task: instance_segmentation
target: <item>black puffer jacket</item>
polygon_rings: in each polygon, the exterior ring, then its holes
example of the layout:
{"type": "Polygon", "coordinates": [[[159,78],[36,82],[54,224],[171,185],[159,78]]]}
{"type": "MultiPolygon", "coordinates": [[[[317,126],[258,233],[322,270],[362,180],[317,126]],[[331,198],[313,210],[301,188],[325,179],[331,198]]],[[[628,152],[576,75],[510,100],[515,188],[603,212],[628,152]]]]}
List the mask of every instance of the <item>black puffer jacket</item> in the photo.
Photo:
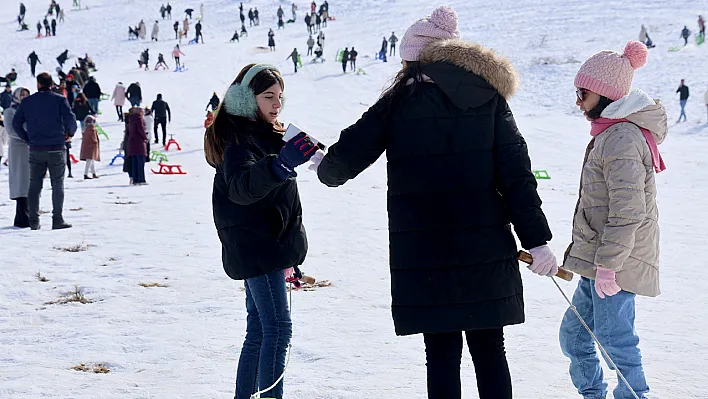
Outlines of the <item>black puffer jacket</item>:
{"type": "Polygon", "coordinates": [[[541,246],[552,238],[543,213],[525,142],[518,130],[506,100],[513,92],[517,84],[516,73],[507,61],[476,45],[455,40],[429,45],[422,52],[431,59],[423,65],[423,71],[433,82],[418,83],[403,89],[407,95],[381,100],[364,114],[359,121],[342,132],[338,143],[333,144],[318,169],[319,180],[330,186],[338,186],[361,173],[386,150],[388,163],[388,204],[393,316],[397,335],[449,332],[486,328],[495,328],[524,322],[522,285],[511,222],[524,248],[541,246]]]}
{"type": "Polygon", "coordinates": [[[271,169],[271,163],[283,145],[282,135],[273,131],[272,125],[262,122],[252,122],[244,118],[230,116],[239,134],[239,144],[231,143],[226,150],[224,162],[216,167],[212,197],[214,221],[222,244],[222,260],[225,271],[231,278],[239,280],[258,276],[302,264],[306,256],[308,245],[305,231],[302,221],[302,210],[295,178],[280,180],[271,169]]]}

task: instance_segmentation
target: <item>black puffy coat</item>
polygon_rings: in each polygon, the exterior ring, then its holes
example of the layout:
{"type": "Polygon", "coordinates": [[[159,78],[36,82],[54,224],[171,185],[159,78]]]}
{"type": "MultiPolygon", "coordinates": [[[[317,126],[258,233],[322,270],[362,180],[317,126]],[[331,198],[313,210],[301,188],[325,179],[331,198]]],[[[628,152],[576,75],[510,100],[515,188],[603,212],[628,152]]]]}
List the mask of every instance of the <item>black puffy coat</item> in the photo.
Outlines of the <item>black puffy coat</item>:
{"type": "Polygon", "coordinates": [[[541,246],[552,238],[543,213],[525,142],[518,129],[506,100],[514,91],[517,77],[510,64],[479,46],[456,40],[430,45],[422,51],[432,59],[421,69],[433,82],[422,82],[403,88],[398,96],[383,98],[365,113],[358,122],[342,131],[339,142],[331,146],[318,169],[319,180],[330,186],[338,186],[362,172],[386,150],[388,177],[388,205],[393,318],[397,334],[434,333],[500,327],[524,322],[522,282],[517,259],[517,247],[510,227],[512,223],[524,249],[541,246]],[[486,71],[492,76],[478,76],[468,71],[486,71]]]}
{"type": "Polygon", "coordinates": [[[100,87],[96,81],[92,79],[90,79],[85,85],[83,89],[83,93],[85,94],[88,99],[99,99],[101,96],[102,92],[100,87]]]}
{"type": "Polygon", "coordinates": [[[224,269],[229,277],[239,280],[258,276],[302,264],[308,249],[306,234],[302,221],[302,210],[295,178],[281,180],[274,172],[271,165],[276,155],[283,146],[282,134],[273,131],[272,125],[261,121],[253,122],[241,117],[230,116],[239,134],[239,144],[231,143],[226,149],[223,163],[216,166],[212,199],[214,220],[222,246],[222,260],[224,269]]]}

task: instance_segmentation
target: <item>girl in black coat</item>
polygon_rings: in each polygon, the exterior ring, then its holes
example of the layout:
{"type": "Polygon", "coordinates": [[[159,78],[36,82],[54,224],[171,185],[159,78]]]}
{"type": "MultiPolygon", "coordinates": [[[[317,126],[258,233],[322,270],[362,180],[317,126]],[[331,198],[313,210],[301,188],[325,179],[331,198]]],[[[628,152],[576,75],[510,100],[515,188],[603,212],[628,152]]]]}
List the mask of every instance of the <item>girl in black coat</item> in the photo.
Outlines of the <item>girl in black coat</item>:
{"type": "Polygon", "coordinates": [[[243,69],[228,90],[213,122],[207,124],[205,136],[205,153],[208,163],[216,169],[212,199],[214,221],[222,246],[222,262],[227,275],[234,279],[243,280],[246,289],[247,333],[239,361],[236,382],[236,399],[248,399],[259,389],[263,391],[265,397],[282,398],[283,389],[282,381],[270,388],[284,372],[285,358],[292,330],[286,295],[285,270],[302,264],[308,250],[294,168],[306,162],[315,154],[316,148],[306,135],[302,134],[283,145],[283,126],[277,119],[282,106],[283,80],[275,66],[264,64],[250,64],[243,69]]]}
{"type": "Polygon", "coordinates": [[[405,63],[394,84],[355,124],[342,131],[339,142],[333,145],[318,167],[318,177],[327,186],[336,187],[357,176],[386,152],[388,163],[388,204],[393,318],[397,335],[423,333],[426,348],[429,398],[460,398],[460,360],[464,331],[474,362],[481,399],[512,399],[511,382],[504,350],[503,327],[524,322],[522,282],[517,259],[517,248],[511,229],[512,223],[522,246],[540,255],[534,262],[534,272],[548,276],[558,268],[546,244],[552,238],[541,205],[525,142],[517,128],[507,101],[517,87],[517,75],[509,62],[478,45],[457,40],[457,16],[451,8],[442,6],[430,17],[416,22],[404,36],[400,51],[405,63]],[[444,31],[445,35],[435,40],[428,33],[444,31]],[[447,17],[437,21],[430,20],[442,15],[447,17]]]}

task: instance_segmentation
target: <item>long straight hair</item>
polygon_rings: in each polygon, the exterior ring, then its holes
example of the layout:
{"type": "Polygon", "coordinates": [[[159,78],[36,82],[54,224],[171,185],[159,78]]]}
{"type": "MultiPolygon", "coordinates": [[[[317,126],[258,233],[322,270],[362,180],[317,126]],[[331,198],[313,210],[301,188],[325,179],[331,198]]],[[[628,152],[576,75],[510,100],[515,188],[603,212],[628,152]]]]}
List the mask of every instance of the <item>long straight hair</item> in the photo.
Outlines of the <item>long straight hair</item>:
{"type": "MultiPolygon", "coordinates": [[[[213,124],[206,128],[204,142],[205,157],[207,161],[211,166],[215,167],[223,162],[224,158],[224,153],[227,147],[231,142],[238,143],[239,132],[237,128],[238,122],[244,120],[244,117],[229,115],[223,107],[223,103],[228,100],[224,98],[221,105],[217,108],[215,118],[213,124]]],[[[255,95],[261,94],[276,83],[284,90],[284,82],[282,77],[277,71],[266,69],[256,74],[249,84],[255,95]]],[[[243,68],[232,83],[232,85],[241,83],[246,74],[255,64],[249,64],[243,68]]],[[[263,120],[259,110],[257,116],[259,120],[263,120]]]]}
{"type": "Polygon", "coordinates": [[[392,106],[395,102],[399,101],[412,94],[423,79],[423,77],[420,62],[416,61],[405,61],[403,68],[399,71],[393,79],[391,84],[383,91],[380,98],[384,100],[386,104],[387,113],[392,110],[392,106]],[[408,83],[412,80],[411,84],[408,83]]]}

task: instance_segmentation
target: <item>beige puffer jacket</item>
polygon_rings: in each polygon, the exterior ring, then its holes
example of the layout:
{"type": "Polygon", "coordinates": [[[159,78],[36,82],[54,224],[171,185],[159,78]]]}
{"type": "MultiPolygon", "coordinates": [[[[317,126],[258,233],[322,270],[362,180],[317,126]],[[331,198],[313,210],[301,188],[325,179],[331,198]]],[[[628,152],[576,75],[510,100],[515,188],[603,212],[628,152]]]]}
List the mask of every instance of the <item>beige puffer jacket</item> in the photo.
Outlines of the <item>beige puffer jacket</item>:
{"type": "Polygon", "coordinates": [[[564,267],[583,276],[594,279],[597,264],[616,272],[617,283],[623,290],[650,297],[659,295],[659,231],[654,168],[650,151],[645,138],[638,126],[651,131],[657,143],[661,145],[668,132],[666,113],[662,104],[635,88],[630,94],[613,103],[604,110],[601,117],[613,119],[626,119],[632,122],[615,124],[594,138],[588,146],[582,172],[580,196],[573,221],[573,242],[565,253],[564,267]]]}

